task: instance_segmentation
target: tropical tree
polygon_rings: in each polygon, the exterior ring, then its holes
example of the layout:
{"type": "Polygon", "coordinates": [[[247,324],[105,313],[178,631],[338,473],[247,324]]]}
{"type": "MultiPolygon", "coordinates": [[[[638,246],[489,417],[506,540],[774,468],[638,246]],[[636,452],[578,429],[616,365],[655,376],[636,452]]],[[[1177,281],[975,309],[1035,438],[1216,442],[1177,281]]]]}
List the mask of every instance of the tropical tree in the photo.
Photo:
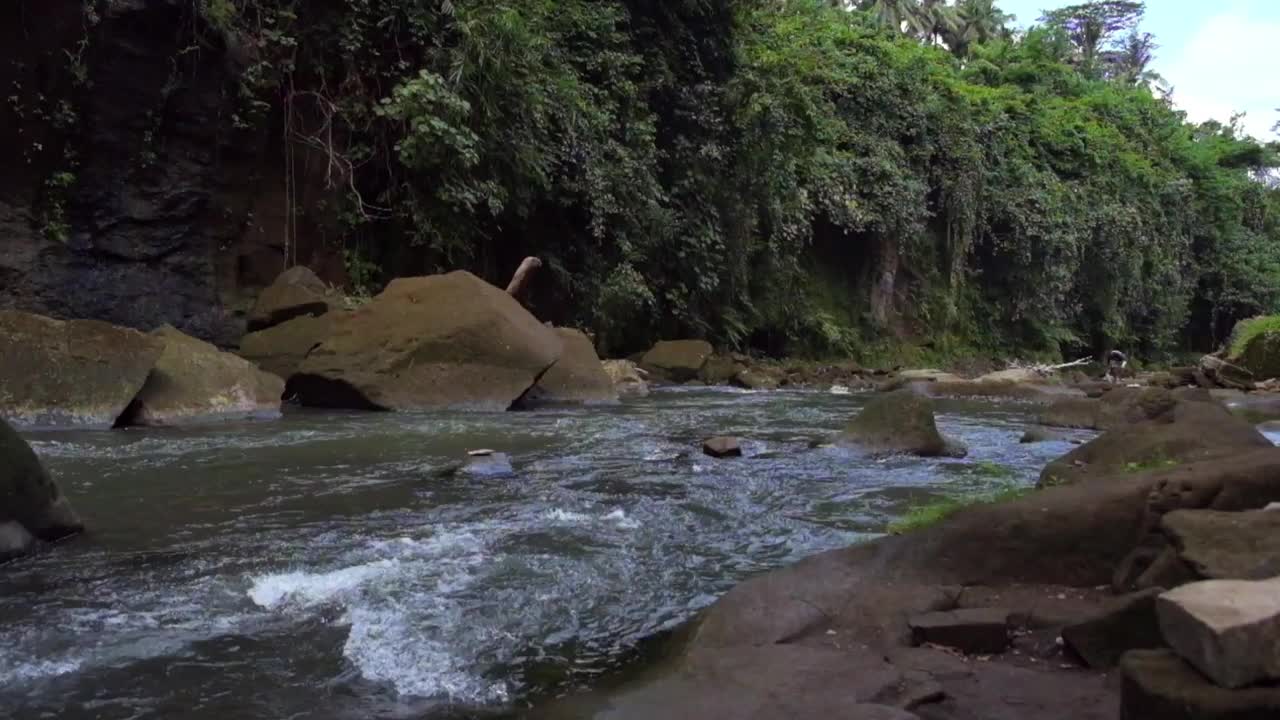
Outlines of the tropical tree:
{"type": "Polygon", "coordinates": [[[917,29],[920,6],[916,0],[861,0],[856,9],[871,13],[882,25],[913,34],[917,29]]]}
{"type": "Polygon", "coordinates": [[[1089,2],[1069,6],[1046,12],[1040,20],[1047,25],[1062,30],[1071,41],[1076,51],[1076,63],[1083,75],[1092,78],[1102,77],[1105,61],[1103,54],[1117,36],[1135,31],[1145,12],[1145,3],[1133,0],[1093,0],[1089,2]]]}
{"type": "Polygon", "coordinates": [[[961,0],[954,8],[951,32],[943,38],[956,57],[965,57],[974,43],[985,43],[1008,34],[1007,25],[1017,18],[1012,15],[1004,12],[995,4],[995,0],[961,0]]]}

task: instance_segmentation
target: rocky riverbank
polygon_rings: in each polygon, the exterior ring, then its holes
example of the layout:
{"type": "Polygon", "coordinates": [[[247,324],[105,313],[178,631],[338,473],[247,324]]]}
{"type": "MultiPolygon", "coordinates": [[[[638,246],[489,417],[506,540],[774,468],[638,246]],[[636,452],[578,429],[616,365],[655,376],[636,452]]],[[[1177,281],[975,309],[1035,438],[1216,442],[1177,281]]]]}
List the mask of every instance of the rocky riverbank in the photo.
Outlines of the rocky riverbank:
{"type": "Polygon", "coordinates": [[[1070,464],[1088,470],[1010,502],[973,506],[923,530],[826,553],[742,583],[678,633],[659,662],[618,686],[556,701],[530,714],[536,718],[847,718],[851,720],[1202,720],[1271,718],[1280,713],[1280,670],[1273,663],[1280,599],[1270,578],[1280,573],[1280,556],[1269,534],[1276,521],[1265,508],[1280,499],[1280,452],[1240,418],[1207,397],[1175,398],[1166,390],[1149,390],[1133,401],[1147,416],[1115,427],[1079,449],[1085,459],[1070,464]],[[1166,462],[1148,466],[1094,461],[1100,447],[1146,447],[1156,425],[1179,438],[1211,433],[1218,441],[1212,448],[1165,444],[1166,462]],[[1249,618],[1234,620],[1235,602],[1248,602],[1249,618]]]}

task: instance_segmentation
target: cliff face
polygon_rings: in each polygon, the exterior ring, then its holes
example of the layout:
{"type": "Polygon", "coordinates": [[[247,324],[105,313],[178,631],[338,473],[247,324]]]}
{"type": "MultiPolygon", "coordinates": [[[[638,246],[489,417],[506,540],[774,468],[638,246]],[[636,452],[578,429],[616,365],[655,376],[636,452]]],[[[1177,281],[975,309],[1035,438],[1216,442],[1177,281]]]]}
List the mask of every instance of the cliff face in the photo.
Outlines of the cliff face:
{"type": "MultiPolygon", "coordinates": [[[[245,122],[239,77],[243,60],[224,46],[215,33],[201,32],[190,2],[174,0],[113,0],[89,11],[80,0],[19,1],[0,6],[0,41],[12,62],[0,63],[0,81],[9,100],[0,112],[0,141],[12,157],[0,170],[0,305],[65,318],[95,318],[146,330],[168,323],[190,334],[226,345],[236,342],[242,329],[244,297],[285,267],[283,175],[267,120],[245,122]]],[[[311,261],[312,248],[288,248],[291,260],[311,261]]]]}

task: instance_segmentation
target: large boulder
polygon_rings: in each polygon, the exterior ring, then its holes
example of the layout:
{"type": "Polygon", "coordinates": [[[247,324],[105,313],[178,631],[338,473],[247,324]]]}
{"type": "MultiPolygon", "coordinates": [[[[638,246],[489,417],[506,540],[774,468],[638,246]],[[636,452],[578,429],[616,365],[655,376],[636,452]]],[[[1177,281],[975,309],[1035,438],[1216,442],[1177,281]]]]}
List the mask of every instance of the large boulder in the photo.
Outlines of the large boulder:
{"type": "Polygon", "coordinates": [[[150,426],[173,426],[237,420],[274,419],[280,417],[281,399],[285,385],[282,379],[233,354],[221,351],[209,343],[190,337],[170,326],[164,326],[151,334],[164,342],[164,349],[149,377],[122,419],[127,424],[150,426]]]}
{"type": "Polygon", "coordinates": [[[1182,559],[1201,577],[1215,579],[1246,579],[1259,580],[1280,576],[1280,512],[1270,511],[1223,512],[1207,510],[1180,510],[1165,514],[1160,526],[1182,559]]]}
{"type": "Polygon", "coordinates": [[[0,311],[0,416],[21,427],[80,428],[111,428],[142,387],[163,349],[162,340],[137,331],[90,320],[63,321],[23,312],[0,311]]]}
{"type": "Polygon", "coordinates": [[[1248,422],[1234,415],[1221,405],[1211,401],[1177,400],[1166,391],[1151,389],[1144,392],[1141,397],[1123,408],[1126,421],[1047,465],[1039,476],[1041,485],[1073,482],[1091,477],[1158,470],[1200,460],[1234,455],[1247,450],[1273,447],[1272,443],[1248,422]],[[1126,422],[1139,417],[1146,418],[1133,422],[1126,422]]]}
{"type": "Polygon", "coordinates": [[[962,446],[943,437],[937,428],[931,401],[927,398],[908,389],[875,396],[848,425],[839,437],[840,444],[855,446],[874,452],[906,453],[927,457],[962,457],[967,453],[962,446]]]}
{"type": "Polygon", "coordinates": [[[1228,349],[1229,358],[1231,362],[1248,371],[1253,379],[1258,380],[1280,377],[1280,316],[1264,316],[1239,321],[1233,330],[1228,349]]]}
{"type": "Polygon", "coordinates": [[[1252,372],[1240,366],[1212,355],[1204,355],[1200,361],[1199,369],[1203,377],[1212,383],[1225,388],[1241,390],[1251,390],[1254,386],[1254,376],[1252,372]]]}
{"type": "Polygon", "coordinates": [[[301,316],[320,316],[330,311],[341,307],[341,298],[306,266],[296,266],[285,271],[269,286],[263,290],[249,314],[247,330],[251,333],[268,328],[301,316]]]}
{"type": "Polygon", "coordinates": [[[590,339],[582,331],[559,327],[556,332],[564,344],[564,349],[558,360],[543,374],[521,400],[521,406],[577,404],[610,404],[619,402],[619,395],[610,376],[606,371],[590,339]]]}
{"type": "Polygon", "coordinates": [[[286,380],[296,374],[307,355],[329,337],[335,325],[351,314],[342,310],[318,316],[301,316],[260,331],[247,334],[241,339],[239,351],[240,356],[254,363],[262,369],[286,380]]]}
{"type": "Polygon", "coordinates": [[[613,384],[615,391],[620,398],[633,397],[646,397],[649,393],[649,389],[641,371],[633,361],[617,359],[604,361],[601,365],[613,384]]]}
{"type": "Polygon", "coordinates": [[[504,410],[510,408],[559,358],[564,344],[556,332],[542,324],[508,294],[464,270],[441,275],[396,279],[378,296],[335,324],[331,335],[308,354],[288,387],[304,404],[313,406],[395,410],[446,408],[474,410],[504,410]]]}
{"type": "Polygon", "coordinates": [[[683,382],[696,379],[713,352],[712,346],[708,342],[701,340],[680,340],[676,341],[659,341],[645,354],[640,362],[641,367],[676,382],[683,382]]]}
{"type": "Polygon", "coordinates": [[[1220,686],[1226,688],[1239,688],[1265,681],[1280,681],[1280,577],[1259,581],[1237,580],[1211,580],[1186,585],[1159,596],[1156,605],[1161,629],[1166,641],[1173,650],[1220,686]]]}
{"type": "Polygon", "coordinates": [[[0,418],[0,563],[29,550],[36,540],[53,541],[82,531],[83,524],[55,483],[49,476],[32,449],[7,422],[0,418]]]}
{"type": "Polygon", "coordinates": [[[713,355],[707,359],[700,371],[698,378],[710,385],[720,385],[728,383],[741,373],[747,370],[746,364],[733,356],[719,355],[713,355]]]}

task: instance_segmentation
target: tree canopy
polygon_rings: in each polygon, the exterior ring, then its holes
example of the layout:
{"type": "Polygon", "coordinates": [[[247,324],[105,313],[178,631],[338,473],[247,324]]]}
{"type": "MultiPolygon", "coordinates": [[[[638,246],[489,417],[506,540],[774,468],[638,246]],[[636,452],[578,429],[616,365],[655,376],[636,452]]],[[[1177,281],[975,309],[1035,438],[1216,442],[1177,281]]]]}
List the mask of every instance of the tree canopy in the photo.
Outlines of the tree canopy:
{"type": "Polygon", "coordinates": [[[703,335],[723,345],[779,353],[859,353],[892,342],[1054,354],[1121,346],[1149,355],[1217,343],[1237,318],[1274,310],[1280,300],[1280,199],[1258,176],[1276,165],[1276,148],[1245,137],[1231,124],[1190,125],[1165,97],[1149,90],[1152,37],[1139,31],[1143,3],[1106,0],[1055,10],[1031,31],[1014,33],[994,0],[832,2],[828,0],[431,0],[363,0],[338,5],[291,0],[205,0],[210,29],[260,50],[244,92],[292,123],[294,142],[322,146],[341,176],[330,211],[352,256],[381,275],[469,267],[499,281],[525,254],[541,255],[551,273],[532,303],[541,316],[593,329],[606,352],[632,351],[661,336],[703,335]]]}

